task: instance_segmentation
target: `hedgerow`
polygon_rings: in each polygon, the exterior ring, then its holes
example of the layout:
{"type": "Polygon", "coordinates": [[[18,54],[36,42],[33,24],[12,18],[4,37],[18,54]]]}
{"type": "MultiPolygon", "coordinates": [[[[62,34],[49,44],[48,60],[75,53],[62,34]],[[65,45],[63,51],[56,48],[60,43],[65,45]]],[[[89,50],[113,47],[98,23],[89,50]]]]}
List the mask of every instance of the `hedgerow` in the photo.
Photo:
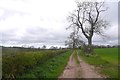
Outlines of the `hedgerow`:
{"type": "Polygon", "coordinates": [[[62,53],[64,53],[68,50],[45,50],[41,51],[32,51],[26,52],[28,51],[20,53],[19,51],[17,54],[16,54],[4,56],[1,58],[3,58],[2,61],[2,73],[3,71],[2,76],[4,78],[16,78],[16,76],[18,76],[22,75],[26,71],[35,67],[36,65],[44,63],[47,59],[51,58],[62,53]]]}

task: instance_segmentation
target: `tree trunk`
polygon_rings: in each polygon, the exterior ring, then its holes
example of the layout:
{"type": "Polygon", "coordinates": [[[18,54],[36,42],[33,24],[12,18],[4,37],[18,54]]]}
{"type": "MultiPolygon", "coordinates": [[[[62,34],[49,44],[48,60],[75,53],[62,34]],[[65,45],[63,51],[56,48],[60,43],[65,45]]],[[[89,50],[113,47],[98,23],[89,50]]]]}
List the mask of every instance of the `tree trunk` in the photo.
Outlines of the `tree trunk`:
{"type": "Polygon", "coordinates": [[[91,46],[92,44],[92,38],[88,38],[88,46],[91,46]]]}
{"type": "Polygon", "coordinates": [[[88,54],[92,54],[93,50],[92,45],[92,37],[91,37],[89,38],[88,39],[88,45],[87,52],[88,54]]]}

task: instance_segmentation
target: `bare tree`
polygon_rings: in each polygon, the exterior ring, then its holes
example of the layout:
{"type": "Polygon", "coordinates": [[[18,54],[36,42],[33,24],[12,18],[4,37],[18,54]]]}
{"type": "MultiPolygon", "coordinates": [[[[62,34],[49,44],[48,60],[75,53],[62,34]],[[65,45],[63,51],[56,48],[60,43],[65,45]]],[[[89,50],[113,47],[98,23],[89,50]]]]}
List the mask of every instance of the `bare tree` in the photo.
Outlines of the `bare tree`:
{"type": "Polygon", "coordinates": [[[75,27],[74,29],[73,27],[73,31],[68,38],[68,39],[65,43],[65,45],[68,45],[70,49],[71,48],[78,48],[81,44],[82,43],[84,42],[81,40],[79,34],[78,36],[78,32],[75,27]]]}
{"type": "Polygon", "coordinates": [[[58,49],[57,45],[56,47],[52,46],[48,49],[58,49]]]}
{"type": "Polygon", "coordinates": [[[89,51],[87,52],[91,53],[92,51],[92,38],[94,34],[95,33],[101,36],[105,36],[103,34],[104,31],[102,30],[108,27],[107,26],[110,24],[108,22],[101,17],[101,13],[107,10],[107,8],[105,8],[104,3],[105,2],[77,2],[77,11],[76,9],[73,13],[72,12],[68,18],[69,22],[71,23],[69,27],[69,28],[72,27],[77,27],[78,31],[81,30],[81,31],[88,41],[88,49],[89,51]]]}
{"type": "Polygon", "coordinates": [[[46,49],[46,45],[44,45],[43,44],[42,49],[46,49]]]}

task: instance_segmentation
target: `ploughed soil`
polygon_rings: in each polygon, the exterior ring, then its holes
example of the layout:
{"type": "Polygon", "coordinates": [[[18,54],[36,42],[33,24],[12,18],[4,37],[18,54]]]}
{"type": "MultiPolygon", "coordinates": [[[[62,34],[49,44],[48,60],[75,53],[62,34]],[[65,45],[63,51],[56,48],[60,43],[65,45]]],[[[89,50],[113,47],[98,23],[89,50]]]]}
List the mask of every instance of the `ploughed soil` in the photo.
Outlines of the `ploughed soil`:
{"type": "Polygon", "coordinates": [[[74,55],[75,52],[79,53],[76,51],[74,51],[71,55],[68,62],[66,67],[65,68],[63,72],[59,77],[58,79],[61,80],[65,78],[70,78],[68,79],[73,78],[103,78],[102,75],[98,74],[97,71],[96,71],[94,66],[88,64],[83,60],[79,57],[81,56],[76,55],[78,56],[78,59],[80,63],[77,63],[73,55],[74,55]]]}

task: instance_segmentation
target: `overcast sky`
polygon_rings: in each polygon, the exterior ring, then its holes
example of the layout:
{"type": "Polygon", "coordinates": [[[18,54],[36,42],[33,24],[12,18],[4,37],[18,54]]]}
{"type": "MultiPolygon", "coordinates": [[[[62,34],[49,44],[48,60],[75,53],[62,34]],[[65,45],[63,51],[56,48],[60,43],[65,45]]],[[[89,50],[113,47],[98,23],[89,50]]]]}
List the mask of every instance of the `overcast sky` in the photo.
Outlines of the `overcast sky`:
{"type": "MultiPolygon", "coordinates": [[[[76,7],[75,0],[0,0],[0,35],[1,33],[0,41],[0,45],[7,46],[16,46],[29,45],[37,47],[41,47],[42,45],[46,45],[47,47],[54,46],[60,46],[64,47],[65,43],[64,43],[68,36],[71,31],[70,30],[66,30],[66,26],[67,28],[69,24],[66,18],[69,14],[71,12],[76,9],[76,7]]],[[[108,2],[110,0],[107,0],[107,5],[109,8],[107,12],[106,12],[104,16],[109,22],[110,20],[111,27],[105,31],[106,35],[110,36],[104,41],[100,37],[95,35],[93,38],[93,44],[105,44],[116,45],[118,42],[118,0],[115,1],[117,2],[108,2]]]]}

